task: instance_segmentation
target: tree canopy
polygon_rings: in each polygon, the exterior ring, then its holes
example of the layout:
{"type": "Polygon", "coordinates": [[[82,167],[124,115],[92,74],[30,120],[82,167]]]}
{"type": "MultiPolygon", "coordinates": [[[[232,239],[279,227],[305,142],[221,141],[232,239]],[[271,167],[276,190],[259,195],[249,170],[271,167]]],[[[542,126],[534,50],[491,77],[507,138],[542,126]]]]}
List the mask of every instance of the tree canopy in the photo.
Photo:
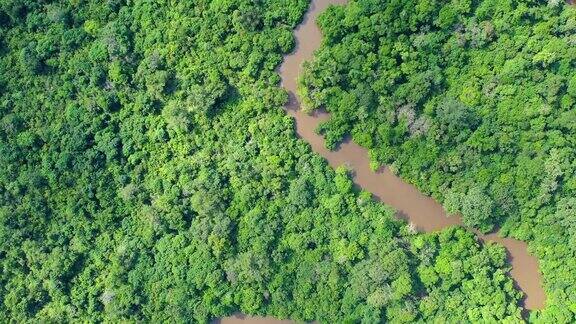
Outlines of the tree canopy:
{"type": "Polygon", "coordinates": [[[576,322],[576,247],[572,227],[576,216],[569,202],[576,193],[576,134],[573,126],[576,109],[576,9],[562,1],[466,0],[437,1],[366,0],[352,1],[348,6],[332,8],[320,17],[319,22],[324,35],[322,46],[300,80],[300,90],[307,111],[324,107],[332,117],[317,130],[324,135],[331,149],[347,135],[369,150],[373,166],[390,165],[404,179],[443,203],[448,212],[461,214],[465,224],[485,232],[498,228],[506,235],[529,242],[530,251],[539,258],[548,299],[544,311],[533,313],[531,318],[551,322],[576,322]]]}
{"type": "MultiPolygon", "coordinates": [[[[345,167],[334,170],[295,134],[293,121],[282,109],[288,96],[280,87],[276,67],[294,44],[292,32],[310,3],[305,0],[206,0],[184,1],[148,0],[136,1],[110,0],[34,1],[8,0],[0,3],[0,268],[0,322],[203,322],[238,311],[305,321],[340,322],[521,321],[520,294],[513,285],[502,246],[480,244],[469,230],[455,227],[436,234],[413,234],[405,223],[394,219],[392,209],[371,199],[370,193],[355,190],[345,167]]],[[[499,199],[489,205],[483,200],[490,192],[481,186],[464,194],[477,199],[466,204],[479,224],[485,223],[484,210],[499,208],[499,199]]],[[[445,111],[447,132],[464,119],[480,129],[474,110],[462,114],[456,101],[445,111]]],[[[362,101],[367,109],[380,99],[368,85],[345,97],[348,102],[362,101]]],[[[561,149],[548,163],[552,175],[564,170],[566,154],[561,149]]],[[[575,204],[567,199],[550,213],[564,222],[575,204]]],[[[549,67],[560,62],[559,54],[552,59],[543,56],[536,64],[549,67]]],[[[389,126],[392,143],[401,143],[405,134],[389,126]]],[[[338,31],[337,23],[332,44],[357,28],[338,31]]],[[[350,9],[331,8],[341,16],[350,9]]],[[[326,30],[328,14],[320,21],[326,30]]]]}

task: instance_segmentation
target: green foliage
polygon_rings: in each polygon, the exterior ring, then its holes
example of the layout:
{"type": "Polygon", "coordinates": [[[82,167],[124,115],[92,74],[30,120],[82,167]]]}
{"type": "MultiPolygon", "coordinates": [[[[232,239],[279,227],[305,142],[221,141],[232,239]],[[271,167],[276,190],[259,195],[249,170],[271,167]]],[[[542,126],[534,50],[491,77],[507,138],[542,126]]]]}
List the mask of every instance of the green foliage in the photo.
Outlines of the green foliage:
{"type": "MultiPolygon", "coordinates": [[[[278,88],[277,64],[294,43],[291,32],[309,4],[306,0],[132,1],[72,1],[4,1],[0,6],[0,268],[0,322],[202,322],[237,311],[299,320],[328,322],[429,321],[443,318],[426,296],[458,298],[463,293],[467,297],[453,308],[459,319],[519,319],[518,295],[500,287],[512,285],[502,262],[475,261],[476,254],[489,256],[494,247],[480,247],[464,229],[451,230],[438,239],[411,234],[406,224],[394,219],[392,210],[355,190],[346,169],[333,170],[294,134],[293,122],[281,109],[288,96],[278,88]],[[453,244],[460,249],[453,262],[483,265],[466,267],[465,281],[457,282],[449,273],[453,244]],[[469,286],[478,281],[486,291],[498,292],[499,299],[473,301],[469,286]],[[416,240],[430,241],[435,250],[425,262],[417,254],[426,247],[412,247],[416,240]],[[420,274],[429,261],[440,264],[436,281],[420,274]]],[[[341,98],[341,105],[360,104],[365,120],[380,97],[368,86],[359,86],[341,98]]],[[[402,126],[382,129],[392,147],[400,142],[411,122],[408,108],[402,126]]],[[[411,90],[431,81],[423,77],[411,90]]],[[[552,167],[551,182],[560,178],[552,167]]],[[[569,202],[558,214],[571,210],[569,202]]],[[[366,138],[366,133],[357,132],[356,138],[366,138]]]]}
{"type": "MultiPolygon", "coordinates": [[[[458,1],[353,1],[330,17],[326,14],[319,19],[325,40],[314,61],[308,64],[300,82],[301,93],[310,108],[325,107],[333,116],[318,130],[327,137],[328,147],[333,148],[348,134],[359,144],[369,149],[373,167],[391,163],[402,177],[443,202],[448,213],[462,215],[465,223],[486,232],[498,226],[504,234],[528,241],[532,252],[539,258],[548,299],[544,310],[532,314],[530,319],[548,322],[572,322],[576,320],[576,269],[574,235],[571,224],[574,214],[569,201],[576,193],[576,148],[574,138],[576,83],[575,8],[560,1],[543,2],[506,0],[458,1]],[[364,103],[343,100],[360,89],[378,100],[364,103]]],[[[437,282],[434,274],[425,269],[426,282],[437,282]]]]}
{"type": "Polygon", "coordinates": [[[514,289],[513,284],[502,269],[492,270],[504,265],[506,261],[506,251],[501,247],[490,244],[484,248],[480,248],[473,235],[461,229],[450,229],[440,233],[424,235],[416,239],[413,248],[420,261],[417,270],[421,282],[427,288],[428,294],[419,301],[419,309],[426,317],[434,318],[443,322],[516,322],[520,315],[512,301],[519,297],[519,293],[514,289]]]}

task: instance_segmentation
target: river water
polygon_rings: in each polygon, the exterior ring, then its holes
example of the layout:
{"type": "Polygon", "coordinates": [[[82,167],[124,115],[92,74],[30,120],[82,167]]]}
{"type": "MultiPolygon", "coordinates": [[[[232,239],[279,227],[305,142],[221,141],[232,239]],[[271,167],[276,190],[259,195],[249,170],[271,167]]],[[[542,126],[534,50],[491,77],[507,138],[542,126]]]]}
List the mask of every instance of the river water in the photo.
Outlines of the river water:
{"type": "MultiPolygon", "coordinates": [[[[346,4],[347,0],[312,0],[310,7],[303,21],[295,30],[296,46],[294,52],[286,56],[279,70],[283,87],[289,92],[290,100],[286,107],[286,112],[296,119],[296,134],[311,145],[313,151],[321,155],[334,167],[345,165],[352,170],[354,183],[363,189],[372,193],[376,199],[396,209],[398,217],[412,223],[418,231],[429,232],[438,230],[454,225],[462,225],[461,217],[456,216],[448,217],[441,205],[431,198],[422,194],[413,186],[405,182],[385,167],[375,173],[370,169],[367,150],[349,140],[344,141],[337,150],[331,151],[325,148],[323,136],[316,134],[315,130],[320,122],[330,118],[326,112],[316,111],[310,115],[302,112],[296,94],[298,77],[302,69],[302,62],[311,60],[315,50],[321,45],[322,35],[315,22],[318,15],[330,5],[346,4]]],[[[542,279],[539,269],[537,259],[528,253],[526,243],[510,238],[501,238],[495,233],[484,235],[476,232],[481,240],[496,242],[504,246],[508,252],[508,259],[512,268],[510,275],[517,286],[526,296],[523,302],[524,308],[531,310],[543,308],[546,296],[542,286],[542,279]]],[[[248,317],[238,315],[221,319],[222,323],[243,323],[247,322],[266,323],[286,323],[272,318],[248,317]]]]}

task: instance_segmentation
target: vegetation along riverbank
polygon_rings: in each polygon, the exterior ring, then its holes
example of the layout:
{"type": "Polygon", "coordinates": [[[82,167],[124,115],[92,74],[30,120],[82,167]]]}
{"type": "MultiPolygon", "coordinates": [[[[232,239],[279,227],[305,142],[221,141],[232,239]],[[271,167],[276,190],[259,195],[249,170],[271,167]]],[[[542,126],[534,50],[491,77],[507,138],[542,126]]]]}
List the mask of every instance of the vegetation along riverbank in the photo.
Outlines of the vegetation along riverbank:
{"type": "MultiPolygon", "coordinates": [[[[574,321],[574,244],[572,190],[571,112],[573,108],[573,52],[574,10],[563,5],[510,1],[431,1],[367,0],[329,9],[318,21],[324,34],[319,52],[311,56],[321,41],[300,43],[298,24],[315,32],[314,16],[324,10],[331,1],[286,0],[110,1],[81,0],[48,2],[9,0],[0,3],[0,300],[0,322],[139,321],[207,322],[236,313],[319,322],[460,322],[541,320],[563,322],[574,321]],[[324,157],[335,153],[302,136],[301,114],[294,111],[297,74],[285,74],[290,52],[307,54],[294,60],[312,60],[301,77],[301,96],[309,111],[324,106],[331,115],[317,114],[327,121],[319,128],[331,149],[347,136],[370,151],[373,170],[383,164],[452,211],[463,214],[464,224],[422,233],[396,217],[398,210],[374,189],[354,186],[360,172],[375,175],[369,168],[351,170],[324,157]],[[504,246],[481,241],[470,228],[488,231],[497,225],[505,235],[526,241],[541,263],[547,297],[546,307],[522,318],[524,295],[514,284],[504,246]]],[[[434,212],[443,213],[439,206],[420,194],[434,212]]]]}

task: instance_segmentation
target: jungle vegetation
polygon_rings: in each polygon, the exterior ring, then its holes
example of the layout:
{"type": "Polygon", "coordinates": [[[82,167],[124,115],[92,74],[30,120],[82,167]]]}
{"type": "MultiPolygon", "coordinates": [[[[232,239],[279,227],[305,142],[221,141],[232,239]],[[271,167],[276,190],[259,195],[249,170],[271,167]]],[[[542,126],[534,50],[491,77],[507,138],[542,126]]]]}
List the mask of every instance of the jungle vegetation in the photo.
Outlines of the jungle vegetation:
{"type": "Polygon", "coordinates": [[[546,309],[532,313],[530,319],[563,323],[576,321],[576,127],[576,8],[561,1],[471,0],[434,1],[382,0],[353,1],[346,7],[332,7],[318,19],[324,35],[322,46],[300,81],[300,89],[307,111],[324,107],[332,116],[317,130],[326,137],[328,148],[335,148],[342,139],[348,136],[369,150],[373,169],[387,165],[404,179],[443,203],[449,213],[462,215],[465,224],[485,232],[499,228],[502,234],[529,242],[530,251],[539,259],[547,296],[546,309]]]}
{"type": "MultiPolygon", "coordinates": [[[[432,234],[418,234],[393,217],[394,211],[354,188],[345,168],[334,170],[295,135],[293,120],[281,110],[288,96],[280,87],[276,67],[294,45],[292,31],[310,4],[305,0],[224,0],[168,1],[82,0],[48,1],[3,0],[0,5],[0,322],[203,322],[235,312],[323,322],[521,321],[520,294],[509,277],[504,248],[493,244],[481,245],[470,231],[459,227],[432,234]]],[[[341,41],[346,33],[351,41],[358,26],[346,27],[335,21],[324,50],[341,41]]],[[[340,15],[368,13],[358,3],[346,9],[331,9],[340,15]]],[[[555,218],[571,211],[569,199],[555,218]]],[[[555,244],[550,253],[566,256],[555,244]]],[[[321,22],[328,32],[328,14],[321,22]]],[[[561,61],[559,54],[546,67],[561,61]]],[[[556,112],[551,104],[547,117],[556,112]]]]}

